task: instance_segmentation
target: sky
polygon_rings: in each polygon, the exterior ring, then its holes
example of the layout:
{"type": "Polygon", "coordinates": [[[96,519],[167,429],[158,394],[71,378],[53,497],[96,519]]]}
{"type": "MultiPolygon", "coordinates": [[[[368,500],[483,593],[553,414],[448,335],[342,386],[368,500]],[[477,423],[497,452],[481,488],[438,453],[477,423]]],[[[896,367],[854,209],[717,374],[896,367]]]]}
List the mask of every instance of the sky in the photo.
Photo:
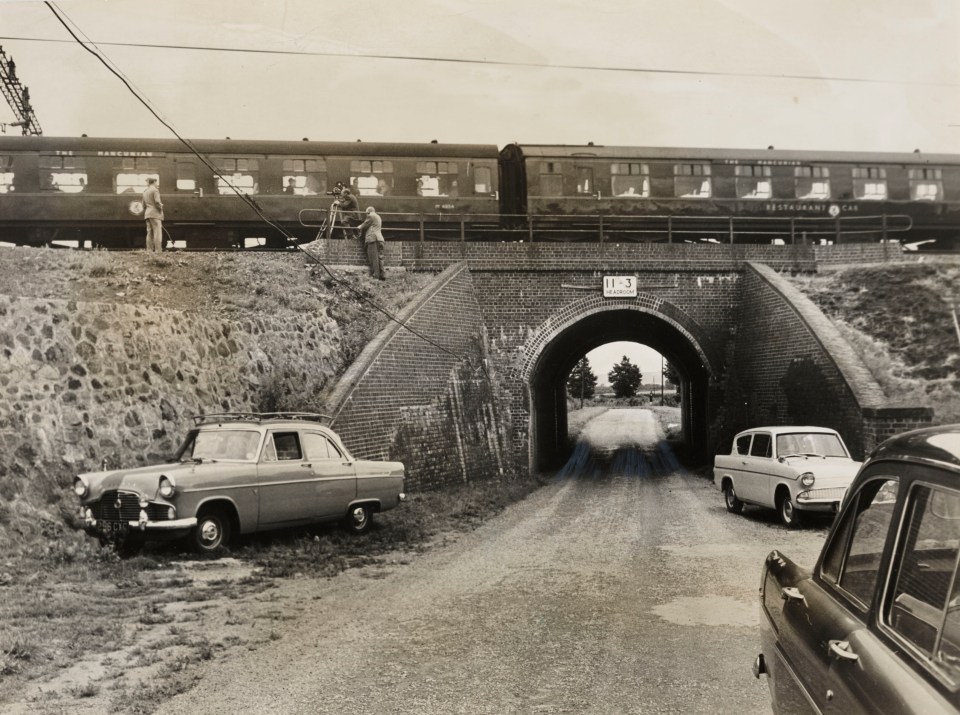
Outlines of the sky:
{"type": "MultiPolygon", "coordinates": [[[[960,2],[953,0],[806,0],[802,3],[771,0],[353,0],[344,3],[325,0],[61,0],[52,4],[79,37],[89,39],[173,128],[186,137],[296,140],[442,142],[506,145],[510,142],[647,146],[749,148],[957,153],[960,149],[960,2]]],[[[16,61],[19,80],[29,89],[37,117],[46,136],[171,137],[171,133],[92,55],[78,45],[46,4],[33,0],[0,0],[0,46],[16,61]]],[[[600,348],[589,355],[600,380],[626,354],[648,378],[659,377],[659,354],[624,342],[600,348]]],[[[0,105],[0,125],[16,119],[6,106],[0,105]]]]}
{"type": "MultiPolygon", "coordinates": [[[[138,90],[186,137],[203,138],[293,139],[487,143],[502,146],[508,142],[712,147],[949,152],[960,151],[960,4],[953,0],[809,0],[803,3],[770,0],[352,0],[346,3],[323,0],[61,0],[54,4],[80,35],[92,39],[138,90]],[[169,46],[256,50],[249,53],[175,48],[169,46]]],[[[0,43],[17,64],[17,76],[29,89],[37,116],[46,136],[167,137],[169,133],[96,58],[77,45],[44,2],[0,0],[0,43]]],[[[13,121],[12,113],[1,107],[0,122],[13,121]]]]}
{"type": "Polygon", "coordinates": [[[586,356],[593,372],[598,378],[597,385],[609,384],[608,374],[612,370],[613,366],[621,361],[624,356],[628,357],[632,363],[640,368],[643,384],[660,384],[662,375],[661,368],[661,357],[660,353],[647,346],[632,342],[612,342],[599,347],[589,352],[586,356]]]}

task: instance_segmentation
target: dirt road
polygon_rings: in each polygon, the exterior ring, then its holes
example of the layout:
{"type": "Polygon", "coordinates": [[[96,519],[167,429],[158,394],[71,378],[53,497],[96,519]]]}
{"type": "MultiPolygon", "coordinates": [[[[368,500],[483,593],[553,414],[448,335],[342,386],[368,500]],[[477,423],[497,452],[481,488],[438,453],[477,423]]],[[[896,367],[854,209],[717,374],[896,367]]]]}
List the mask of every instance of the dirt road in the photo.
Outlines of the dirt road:
{"type": "Polygon", "coordinates": [[[307,713],[769,713],[766,684],[753,678],[749,669],[757,650],[757,589],[762,558],[775,546],[802,563],[812,563],[825,534],[823,527],[790,532],[777,525],[772,516],[749,508],[743,517],[727,514],[720,495],[706,479],[674,469],[669,449],[657,444],[658,425],[645,410],[611,410],[586,427],[577,467],[567,468],[555,481],[470,534],[401,566],[352,570],[330,581],[293,580],[272,591],[273,606],[289,616],[275,627],[275,636],[252,651],[235,650],[206,665],[198,686],[162,705],[160,713],[307,713]]]}

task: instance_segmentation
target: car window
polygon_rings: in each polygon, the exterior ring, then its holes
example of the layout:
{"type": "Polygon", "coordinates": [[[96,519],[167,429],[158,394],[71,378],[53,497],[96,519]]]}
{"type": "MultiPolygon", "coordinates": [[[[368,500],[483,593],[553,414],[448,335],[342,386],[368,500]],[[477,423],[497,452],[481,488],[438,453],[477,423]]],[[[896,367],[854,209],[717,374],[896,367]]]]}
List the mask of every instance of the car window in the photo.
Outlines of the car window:
{"type": "Polygon", "coordinates": [[[264,461],[271,461],[278,460],[282,461],[295,460],[300,460],[303,458],[298,434],[295,432],[275,432],[270,434],[264,454],[264,461]]]}
{"type": "Polygon", "coordinates": [[[189,458],[207,460],[226,460],[249,461],[255,459],[260,437],[260,432],[248,430],[218,430],[199,430],[192,434],[179,455],[180,459],[189,458]]]}
{"type": "Polygon", "coordinates": [[[893,630],[942,667],[953,680],[960,678],[960,585],[956,581],[958,558],[960,554],[960,493],[924,484],[915,484],[908,495],[904,533],[894,560],[895,585],[888,603],[885,621],[893,630]]]}
{"type": "Polygon", "coordinates": [[[883,478],[867,482],[853,498],[836,530],[823,560],[821,572],[824,579],[835,584],[852,597],[865,609],[870,603],[876,584],[883,549],[896,500],[897,479],[883,478]]]}
{"type": "Polygon", "coordinates": [[[777,456],[784,456],[793,454],[800,455],[813,455],[829,457],[847,457],[846,452],[841,441],[837,435],[826,433],[789,433],[777,435],[777,456]]]}
{"type": "Polygon", "coordinates": [[[750,456],[765,457],[772,457],[772,442],[771,435],[767,433],[755,433],[750,452],[750,456]]]}
{"type": "Polygon", "coordinates": [[[308,432],[303,435],[303,445],[308,458],[312,460],[335,459],[339,459],[341,455],[339,451],[333,443],[323,434],[308,432]]]}
{"type": "Polygon", "coordinates": [[[751,433],[740,437],[735,441],[736,449],[736,453],[744,455],[749,454],[749,449],[752,436],[751,433]]]}

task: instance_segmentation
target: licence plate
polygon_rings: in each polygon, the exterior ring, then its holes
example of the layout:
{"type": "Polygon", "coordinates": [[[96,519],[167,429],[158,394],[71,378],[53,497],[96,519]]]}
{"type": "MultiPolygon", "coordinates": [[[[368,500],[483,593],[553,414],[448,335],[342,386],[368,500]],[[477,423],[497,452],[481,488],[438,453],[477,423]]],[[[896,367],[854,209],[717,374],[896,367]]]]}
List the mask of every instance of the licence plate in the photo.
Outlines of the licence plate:
{"type": "Polygon", "coordinates": [[[97,522],[97,531],[106,535],[117,535],[125,533],[128,529],[127,524],[123,522],[107,521],[101,521],[103,520],[97,522]]]}

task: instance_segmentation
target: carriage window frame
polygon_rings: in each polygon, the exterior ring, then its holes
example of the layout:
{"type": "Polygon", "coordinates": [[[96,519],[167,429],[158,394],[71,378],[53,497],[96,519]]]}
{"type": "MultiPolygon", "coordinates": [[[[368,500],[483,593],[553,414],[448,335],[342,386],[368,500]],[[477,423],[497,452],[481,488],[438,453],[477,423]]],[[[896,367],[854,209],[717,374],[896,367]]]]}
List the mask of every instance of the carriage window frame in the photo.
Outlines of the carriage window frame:
{"type": "Polygon", "coordinates": [[[615,162],[610,164],[611,184],[612,197],[629,199],[646,198],[650,197],[650,177],[649,164],[637,162],[615,162]]]}
{"type": "Polygon", "coordinates": [[[41,192],[80,193],[87,191],[88,176],[85,158],[80,156],[41,154],[39,158],[40,180],[40,188],[41,192]]]}
{"type": "Polygon", "coordinates": [[[113,178],[113,185],[115,193],[119,194],[132,193],[141,193],[146,189],[148,179],[153,178],[159,181],[159,169],[160,157],[153,156],[121,157],[119,165],[114,167],[113,178]]]}
{"type": "Polygon", "coordinates": [[[175,183],[175,187],[178,192],[186,192],[193,193],[197,191],[196,167],[194,162],[189,160],[175,160],[175,167],[176,174],[175,183]]]}
{"type": "Polygon", "coordinates": [[[219,195],[234,195],[238,192],[247,195],[255,195],[259,193],[260,162],[258,158],[254,157],[230,155],[215,156],[212,161],[220,175],[215,175],[215,186],[219,195]]]}
{"type": "Polygon", "coordinates": [[[813,200],[830,200],[831,194],[830,171],[828,167],[811,165],[794,167],[795,195],[796,199],[813,200]]]}
{"type": "Polygon", "coordinates": [[[886,200],[888,196],[887,176],[885,167],[871,166],[862,166],[851,169],[854,199],[870,201],[886,200]]]}
{"type": "Polygon", "coordinates": [[[944,196],[943,191],[942,168],[920,167],[908,169],[910,199],[918,201],[942,201],[944,196]]]}
{"type": "Polygon", "coordinates": [[[735,187],[737,199],[772,199],[772,170],[769,165],[757,164],[739,164],[735,167],[735,187]]]}
{"type": "Polygon", "coordinates": [[[386,196],[394,192],[394,182],[395,169],[393,160],[367,159],[350,161],[350,183],[352,188],[359,196],[386,196]]]}
{"type": "Polygon", "coordinates": [[[15,173],[13,170],[13,156],[0,155],[0,194],[5,194],[15,192],[15,173]]]}
{"type": "Polygon", "coordinates": [[[539,196],[544,197],[560,197],[564,196],[563,166],[562,162],[554,161],[542,161],[539,166],[538,179],[539,196]]]}
{"type": "Polygon", "coordinates": [[[423,197],[457,197],[459,193],[459,165],[456,161],[444,160],[416,161],[415,170],[417,195],[423,197]]]}
{"type": "Polygon", "coordinates": [[[481,195],[488,195],[494,192],[492,181],[493,173],[491,167],[485,166],[475,166],[473,172],[473,178],[474,194],[481,195]]]}
{"type": "Polygon", "coordinates": [[[281,165],[282,173],[280,187],[280,193],[304,196],[312,196],[325,194],[327,190],[327,181],[328,173],[325,159],[313,157],[283,157],[281,165]],[[291,179],[293,191],[289,191],[291,179]]]}
{"type": "Polygon", "coordinates": [[[709,163],[695,162],[693,163],[679,163],[673,165],[674,181],[674,197],[681,198],[708,199],[712,197],[712,168],[709,163]]]}

